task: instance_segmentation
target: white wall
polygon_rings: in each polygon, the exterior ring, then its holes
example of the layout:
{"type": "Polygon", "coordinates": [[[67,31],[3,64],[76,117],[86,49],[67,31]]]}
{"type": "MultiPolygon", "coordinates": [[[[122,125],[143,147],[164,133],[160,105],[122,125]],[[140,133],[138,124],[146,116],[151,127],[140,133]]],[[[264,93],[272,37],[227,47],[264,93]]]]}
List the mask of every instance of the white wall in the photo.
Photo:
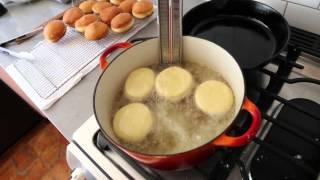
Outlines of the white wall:
{"type": "Polygon", "coordinates": [[[293,26],[311,32],[315,33],[320,35],[320,0],[255,0],[262,2],[271,6],[277,10],[281,13],[282,13],[292,27],[293,26]]]}

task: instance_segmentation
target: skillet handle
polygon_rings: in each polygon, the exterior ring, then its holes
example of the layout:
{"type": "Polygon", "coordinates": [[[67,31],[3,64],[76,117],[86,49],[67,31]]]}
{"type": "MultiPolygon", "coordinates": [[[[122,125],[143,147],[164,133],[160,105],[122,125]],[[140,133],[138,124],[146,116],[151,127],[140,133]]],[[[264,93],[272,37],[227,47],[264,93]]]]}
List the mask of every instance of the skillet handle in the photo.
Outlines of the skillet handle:
{"type": "Polygon", "coordinates": [[[215,146],[237,147],[247,144],[256,136],[257,132],[260,127],[261,123],[261,114],[257,106],[246,97],[245,98],[244,102],[242,106],[242,110],[245,110],[249,112],[252,117],[252,121],[250,126],[249,128],[244,134],[237,137],[232,137],[225,134],[225,133],[220,136],[211,143],[215,146]]]}
{"type": "Polygon", "coordinates": [[[108,67],[107,55],[108,56],[114,51],[118,49],[122,48],[126,49],[132,47],[133,45],[132,43],[128,42],[120,42],[122,43],[117,43],[112,45],[105,50],[100,57],[99,61],[100,67],[103,71],[104,70],[108,67]]]}

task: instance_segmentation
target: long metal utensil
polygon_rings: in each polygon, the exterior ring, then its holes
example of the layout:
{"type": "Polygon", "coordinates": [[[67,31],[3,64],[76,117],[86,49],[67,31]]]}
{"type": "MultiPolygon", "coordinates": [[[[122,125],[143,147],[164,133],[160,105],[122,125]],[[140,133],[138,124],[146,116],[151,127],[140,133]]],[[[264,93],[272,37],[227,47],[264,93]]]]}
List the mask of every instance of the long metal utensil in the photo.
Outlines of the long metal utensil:
{"type": "Polygon", "coordinates": [[[158,0],[158,11],[159,25],[160,47],[160,64],[180,64],[182,61],[182,19],[181,21],[182,13],[182,0],[158,0]]]}
{"type": "Polygon", "coordinates": [[[0,46],[4,46],[3,47],[9,44],[15,42],[13,43],[19,44],[23,42],[28,39],[33,37],[39,33],[42,32],[43,28],[43,26],[41,26],[29,32],[23,34],[7,41],[2,43],[0,43],[0,46]]]}

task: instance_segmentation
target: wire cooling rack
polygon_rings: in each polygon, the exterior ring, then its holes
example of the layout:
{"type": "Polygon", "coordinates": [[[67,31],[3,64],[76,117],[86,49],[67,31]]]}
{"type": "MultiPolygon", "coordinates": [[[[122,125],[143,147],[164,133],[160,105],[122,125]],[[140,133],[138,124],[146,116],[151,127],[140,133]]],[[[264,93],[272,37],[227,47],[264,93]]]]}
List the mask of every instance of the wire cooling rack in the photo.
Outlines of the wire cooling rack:
{"type": "Polygon", "coordinates": [[[34,61],[29,61],[23,60],[17,61],[14,65],[17,70],[22,76],[41,98],[45,99],[49,97],[76,75],[89,64],[107,47],[119,41],[125,41],[127,40],[151,22],[156,19],[156,12],[153,15],[143,20],[139,20],[135,19],[135,23],[132,29],[128,32],[124,34],[116,34],[112,32],[109,32],[108,36],[98,41],[89,41],[83,37],[83,35],[77,32],[72,28],[68,28],[65,36],[57,43],[50,43],[43,41],[36,45],[31,52],[37,59],[34,61]]]}

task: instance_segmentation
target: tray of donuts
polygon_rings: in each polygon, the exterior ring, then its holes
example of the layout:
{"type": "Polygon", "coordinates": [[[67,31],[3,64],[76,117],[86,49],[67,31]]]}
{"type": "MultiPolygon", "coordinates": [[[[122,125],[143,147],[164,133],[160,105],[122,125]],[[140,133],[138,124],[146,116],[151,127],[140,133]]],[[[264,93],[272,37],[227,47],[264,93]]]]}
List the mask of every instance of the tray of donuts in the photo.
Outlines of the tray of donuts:
{"type": "Polygon", "coordinates": [[[136,19],[140,20],[152,15],[154,11],[154,6],[151,0],[110,0],[110,2],[107,0],[87,0],[82,2],[77,6],[71,8],[65,11],[63,15],[62,19],[58,19],[48,22],[44,28],[43,33],[46,40],[52,43],[58,42],[66,33],[67,27],[72,28],[76,31],[82,34],[88,40],[93,41],[102,39],[107,37],[110,32],[111,31],[115,33],[125,33],[131,29],[134,25],[136,19]]]}

